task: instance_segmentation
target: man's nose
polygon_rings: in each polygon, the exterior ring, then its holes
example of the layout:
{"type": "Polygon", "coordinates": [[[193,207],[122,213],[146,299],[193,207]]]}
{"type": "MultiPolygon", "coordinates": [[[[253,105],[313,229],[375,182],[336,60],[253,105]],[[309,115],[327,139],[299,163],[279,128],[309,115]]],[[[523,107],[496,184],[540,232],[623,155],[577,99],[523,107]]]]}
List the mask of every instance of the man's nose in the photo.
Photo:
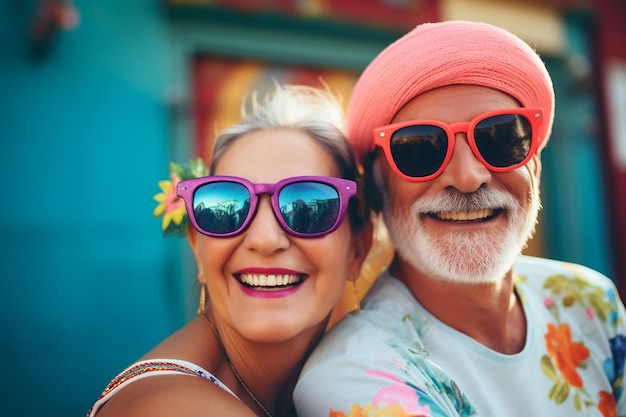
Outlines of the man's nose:
{"type": "Polygon", "coordinates": [[[455,136],[455,143],[451,159],[440,176],[436,179],[441,183],[443,188],[452,187],[463,193],[470,193],[475,191],[482,185],[490,182],[492,173],[488,168],[484,166],[474,154],[467,139],[467,135],[463,133],[457,133],[455,136]]]}

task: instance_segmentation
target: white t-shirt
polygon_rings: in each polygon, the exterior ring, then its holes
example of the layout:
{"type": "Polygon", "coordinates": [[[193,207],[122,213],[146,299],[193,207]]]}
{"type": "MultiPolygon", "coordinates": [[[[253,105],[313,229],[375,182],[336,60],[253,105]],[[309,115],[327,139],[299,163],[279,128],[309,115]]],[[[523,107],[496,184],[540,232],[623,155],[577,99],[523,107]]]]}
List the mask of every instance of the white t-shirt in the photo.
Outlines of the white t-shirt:
{"type": "Polygon", "coordinates": [[[560,416],[626,416],[626,399],[623,380],[626,351],[626,313],[612,281],[600,274],[582,266],[550,260],[521,256],[515,264],[516,290],[522,302],[527,321],[526,344],[521,352],[511,355],[498,353],[439,321],[420,305],[405,286],[386,272],[381,275],[365,299],[361,311],[349,314],[326,335],[306,364],[294,393],[298,417],[346,416],[491,416],[495,417],[560,416]]]}

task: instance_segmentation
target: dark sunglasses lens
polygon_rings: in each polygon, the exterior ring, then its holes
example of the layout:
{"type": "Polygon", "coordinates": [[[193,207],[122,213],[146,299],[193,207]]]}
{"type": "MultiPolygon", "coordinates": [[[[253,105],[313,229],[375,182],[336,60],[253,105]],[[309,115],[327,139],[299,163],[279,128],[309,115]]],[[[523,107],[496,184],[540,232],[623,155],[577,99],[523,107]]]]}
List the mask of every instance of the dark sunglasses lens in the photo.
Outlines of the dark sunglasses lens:
{"type": "Polygon", "coordinates": [[[250,206],[250,195],[247,189],[244,185],[238,183],[226,181],[220,181],[203,185],[196,190],[194,195],[193,202],[194,216],[199,227],[205,231],[214,234],[226,234],[234,232],[241,228],[245,221],[248,215],[250,206]]]}
{"type": "Polygon", "coordinates": [[[448,146],[448,138],[446,132],[439,127],[430,125],[416,125],[402,128],[393,133],[390,140],[390,147],[393,160],[399,170],[406,175],[414,178],[425,177],[434,174],[442,165],[446,157],[448,146]]]}
{"type": "Polygon", "coordinates": [[[282,188],[279,195],[279,203],[281,215],[284,221],[289,228],[296,232],[306,234],[312,234],[321,233],[331,229],[338,219],[340,208],[339,194],[335,188],[329,185],[315,182],[299,182],[290,184],[282,188]]]}
{"type": "Polygon", "coordinates": [[[485,160],[491,165],[498,168],[503,168],[517,165],[525,159],[529,153],[532,141],[532,128],[530,123],[525,116],[511,114],[494,116],[483,120],[476,125],[474,133],[477,148],[485,160]]]}

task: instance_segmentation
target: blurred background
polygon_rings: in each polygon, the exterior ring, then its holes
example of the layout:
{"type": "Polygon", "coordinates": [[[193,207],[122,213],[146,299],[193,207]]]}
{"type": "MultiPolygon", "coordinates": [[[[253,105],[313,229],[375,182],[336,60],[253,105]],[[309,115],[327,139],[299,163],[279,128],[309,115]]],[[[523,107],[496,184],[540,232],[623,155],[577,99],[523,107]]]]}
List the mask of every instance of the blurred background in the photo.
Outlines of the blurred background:
{"type": "Polygon", "coordinates": [[[4,150],[0,154],[0,174],[7,180],[0,212],[0,330],[0,402],[3,416],[82,416],[114,375],[193,316],[196,307],[195,268],[185,239],[161,237],[160,220],[152,217],[159,180],[167,179],[169,161],[184,162],[195,156],[209,157],[214,134],[238,119],[241,97],[250,89],[264,90],[274,81],[320,85],[320,77],[347,102],[359,73],[380,50],[420,22],[459,19],[486,21],[510,29],[538,50],[553,77],[558,101],[553,136],[543,155],[543,208],[539,230],[526,253],[580,263],[600,271],[614,279],[624,298],[626,290],[626,0],[298,0],[4,0],[0,2],[0,138],[4,150]]]}

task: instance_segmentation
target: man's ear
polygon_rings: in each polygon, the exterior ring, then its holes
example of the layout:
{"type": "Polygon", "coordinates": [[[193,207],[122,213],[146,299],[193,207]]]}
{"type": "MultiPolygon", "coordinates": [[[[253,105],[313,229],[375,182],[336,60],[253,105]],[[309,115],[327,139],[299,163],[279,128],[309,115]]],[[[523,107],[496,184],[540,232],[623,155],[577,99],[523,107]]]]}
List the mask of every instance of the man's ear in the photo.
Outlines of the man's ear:
{"type": "Polygon", "coordinates": [[[380,151],[377,149],[366,155],[363,164],[365,193],[364,193],[366,200],[368,200],[372,210],[376,213],[382,212],[384,205],[384,196],[379,187],[380,183],[382,183],[379,165],[384,162],[384,157],[379,158],[380,151]]]}
{"type": "Polygon", "coordinates": [[[534,174],[535,178],[540,179],[541,175],[542,167],[541,159],[538,151],[531,159],[529,162],[530,168],[531,173],[534,174]]]}

